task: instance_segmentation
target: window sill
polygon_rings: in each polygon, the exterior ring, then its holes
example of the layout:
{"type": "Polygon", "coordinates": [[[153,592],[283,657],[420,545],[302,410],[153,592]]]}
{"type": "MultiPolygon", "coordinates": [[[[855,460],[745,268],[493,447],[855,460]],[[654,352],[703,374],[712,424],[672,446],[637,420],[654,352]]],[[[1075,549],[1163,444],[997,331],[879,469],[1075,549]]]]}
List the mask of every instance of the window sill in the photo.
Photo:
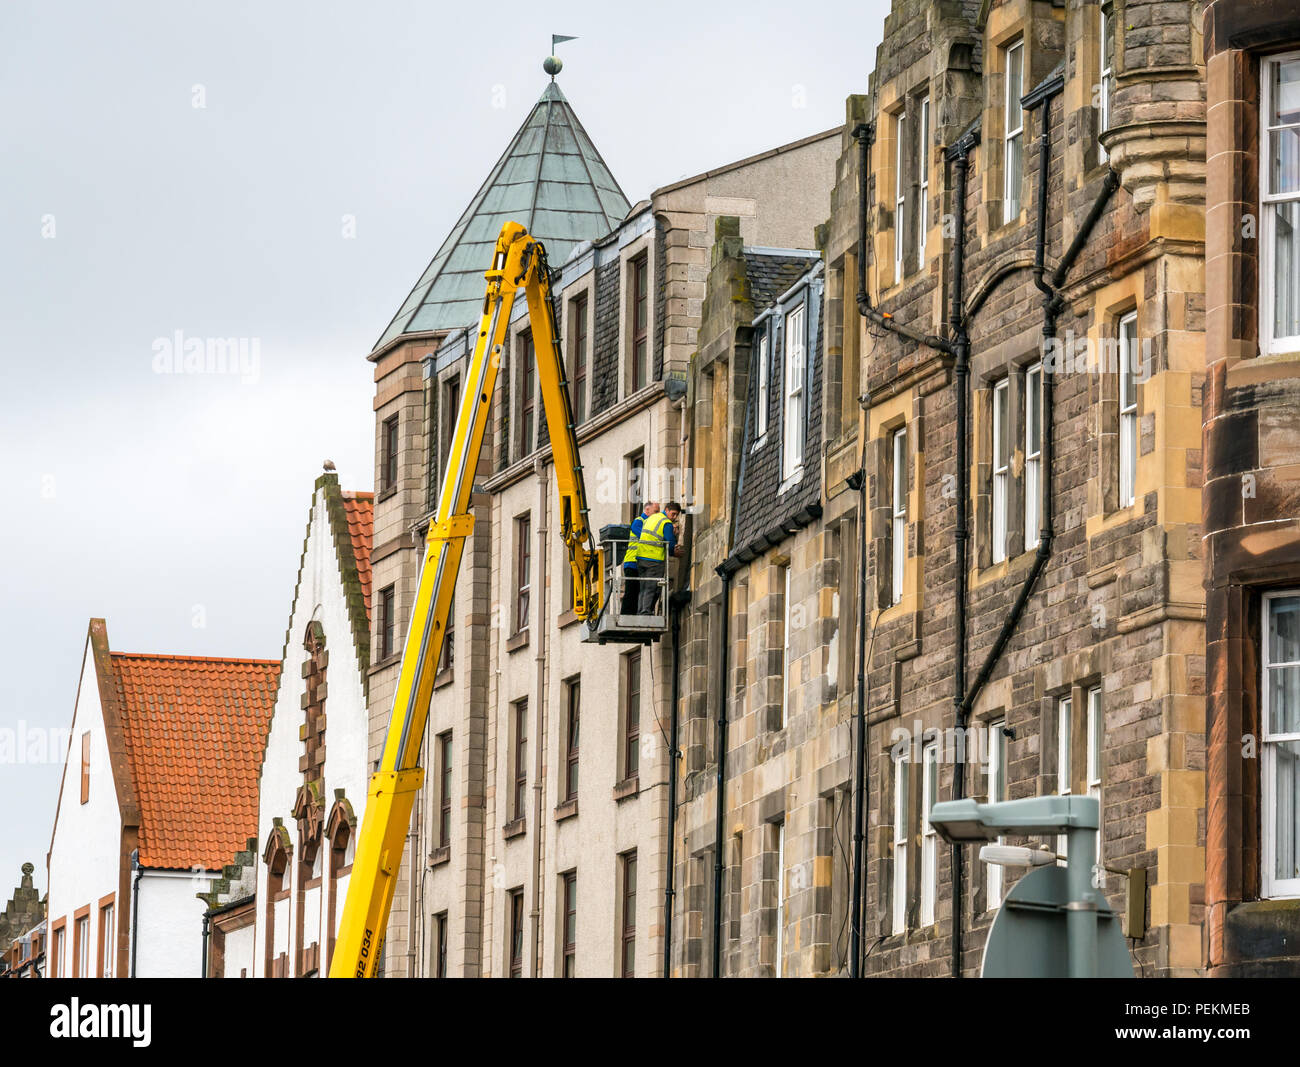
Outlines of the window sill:
{"type": "Polygon", "coordinates": [[[389,486],[381,491],[376,498],[376,502],[382,502],[387,500],[396,495],[398,488],[396,484],[389,486]]]}
{"type": "Polygon", "coordinates": [[[504,825],[502,830],[503,840],[511,840],[523,835],[526,831],[526,819],[523,815],[508,822],[504,825]]]}
{"type": "Polygon", "coordinates": [[[441,688],[452,682],[454,678],[454,668],[449,667],[435,675],[433,687],[436,690],[441,688]]]}
{"type": "Polygon", "coordinates": [[[579,621],[572,609],[568,609],[559,615],[557,621],[558,628],[563,629],[579,621]]]}
{"type": "Polygon", "coordinates": [[[429,854],[428,865],[430,869],[444,865],[449,862],[450,856],[450,846],[448,845],[436,849],[429,854]]]}
{"type": "Polygon", "coordinates": [[[805,469],[801,466],[796,472],[782,482],[778,490],[778,496],[801,484],[805,469]]]}
{"type": "Polygon", "coordinates": [[[575,797],[556,806],[554,810],[554,817],[557,822],[576,816],[578,813],[578,802],[575,797]]]}
{"type": "Polygon", "coordinates": [[[992,243],[1011,235],[1017,229],[1023,226],[1027,220],[1027,212],[1022,208],[1021,212],[1014,218],[1001,222],[988,233],[988,242],[992,243]]]}
{"type": "Polygon", "coordinates": [[[401,652],[395,652],[372,664],[368,673],[372,676],[378,672],[400,664],[401,652]]]}
{"type": "Polygon", "coordinates": [[[639,793],[639,776],[634,776],[625,779],[614,786],[612,796],[616,802],[637,796],[639,793]]]}
{"type": "Polygon", "coordinates": [[[509,638],[506,644],[506,649],[508,653],[512,653],[528,646],[529,642],[529,629],[524,629],[509,638]]]}

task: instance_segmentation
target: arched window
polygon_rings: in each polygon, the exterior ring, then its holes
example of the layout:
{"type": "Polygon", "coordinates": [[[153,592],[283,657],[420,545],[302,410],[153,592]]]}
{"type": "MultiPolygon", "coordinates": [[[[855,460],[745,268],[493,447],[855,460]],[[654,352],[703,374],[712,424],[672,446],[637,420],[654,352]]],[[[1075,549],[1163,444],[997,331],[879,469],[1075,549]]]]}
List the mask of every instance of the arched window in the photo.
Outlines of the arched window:
{"type": "Polygon", "coordinates": [[[276,818],[262,858],[267,866],[267,886],[264,910],[265,973],[267,977],[286,977],[288,973],[288,959],[290,896],[289,874],[292,849],[289,836],[280,819],[276,818]]]}
{"type": "Polygon", "coordinates": [[[299,857],[296,873],[294,899],[294,974],[298,977],[314,977],[320,970],[320,931],[322,912],[322,850],[323,806],[317,782],[300,785],[294,808],[294,816],[297,821],[299,841],[299,857]]]}
{"type": "Polygon", "coordinates": [[[342,790],[336,790],[336,799],[326,829],[325,838],[328,843],[328,854],[326,924],[325,940],[326,950],[325,969],[329,967],[354,856],[356,819],[350,804],[344,796],[342,790]]]}

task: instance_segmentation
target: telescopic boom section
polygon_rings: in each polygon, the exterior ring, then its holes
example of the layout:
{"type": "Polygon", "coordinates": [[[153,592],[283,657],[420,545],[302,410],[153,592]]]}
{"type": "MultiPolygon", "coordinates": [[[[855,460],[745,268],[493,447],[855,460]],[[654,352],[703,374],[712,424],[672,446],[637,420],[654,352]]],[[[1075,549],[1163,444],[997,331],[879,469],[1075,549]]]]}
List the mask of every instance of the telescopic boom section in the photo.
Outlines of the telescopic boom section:
{"type": "Polygon", "coordinates": [[[419,755],[466,538],[473,532],[474,519],[468,507],[517,289],[524,288],[529,312],[539,385],[546,415],[560,501],[560,525],[572,568],[573,611],[579,619],[593,618],[601,611],[601,561],[590,530],[584,481],[550,287],[545,248],[516,222],[503,226],[486,279],[487,288],[480,330],[466,374],[463,395],[434,520],[430,525],[406,638],[383,757],[371,782],[330,970],[330,977],[371,977],[376,973],[416,793],[424,780],[419,755]]]}

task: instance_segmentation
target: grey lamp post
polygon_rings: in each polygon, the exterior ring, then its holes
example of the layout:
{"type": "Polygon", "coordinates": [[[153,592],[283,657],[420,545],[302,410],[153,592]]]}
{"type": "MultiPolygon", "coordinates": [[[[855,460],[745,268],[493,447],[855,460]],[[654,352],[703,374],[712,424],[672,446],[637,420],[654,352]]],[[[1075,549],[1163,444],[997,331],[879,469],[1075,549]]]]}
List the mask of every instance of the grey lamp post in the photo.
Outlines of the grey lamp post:
{"type": "Polygon", "coordinates": [[[988,975],[990,955],[997,958],[996,974],[1003,976],[1063,976],[1060,969],[1060,918],[1064,920],[1065,975],[1070,977],[1131,976],[1132,966],[1117,921],[1093,883],[1099,815],[1098,799],[1084,796],[1047,796],[987,804],[968,799],[936,803],[928,820],[948,842],[958,844],[993,842],[1004,835],[1044,836],[1066,834],[1069,854],[1062,884],[1060,868],[1041,868],[1020,881],[1004,902],[1003,911],[1011,911],[1005,923],[1000,911],[986,946],[985,971],[988,975]],[[1099,929],[1099,912],[1104,912],[1105,925],[1099,929]]]}

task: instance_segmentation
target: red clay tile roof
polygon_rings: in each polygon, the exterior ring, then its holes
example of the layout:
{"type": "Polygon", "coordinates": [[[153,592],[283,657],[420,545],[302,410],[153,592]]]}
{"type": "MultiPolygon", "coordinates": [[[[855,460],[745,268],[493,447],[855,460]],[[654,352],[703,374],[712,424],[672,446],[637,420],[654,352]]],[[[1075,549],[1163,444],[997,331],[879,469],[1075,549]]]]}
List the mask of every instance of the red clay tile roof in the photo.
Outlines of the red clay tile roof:
{"type": "Polygon", "coordinates": [[[363,594],[367,618],[371,616],[371,591],[372,587],[371,552],[373,536],[373,493],[342,491],[342,496],[347,516],[348,528],[363,594]]]}
{"type": "Polygon", "coordinates": [[[112,653],[111,661],[121,703],[124,739],[140,807],[140,863],[148,868],[218,870],[257,833],[259,763],[264,750],[280,668],[276,661],[112,653]]]}

